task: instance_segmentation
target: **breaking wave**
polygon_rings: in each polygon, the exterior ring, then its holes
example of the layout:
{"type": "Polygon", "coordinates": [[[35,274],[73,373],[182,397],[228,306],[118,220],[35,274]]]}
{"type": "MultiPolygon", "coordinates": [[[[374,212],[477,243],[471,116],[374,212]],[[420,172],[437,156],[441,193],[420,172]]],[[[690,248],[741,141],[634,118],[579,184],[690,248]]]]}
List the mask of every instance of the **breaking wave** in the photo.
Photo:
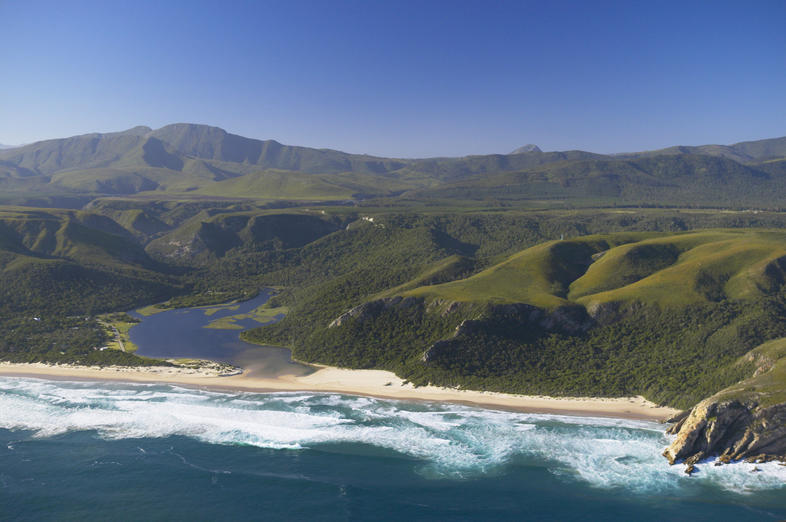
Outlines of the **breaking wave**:
{"type": "Polygon", "coordinates": [[[602,488],[622,488],[643,493],[681,490],[686,486],[713,486],[741,493],[783,487],[786,482],[786,468],[775,463],[758,464],[759,472],[753,472],[754,465],[742,463],[717,467],[705,462],[693,477],[685,477],[680,466],[670,467],[661,454],[669,440],[658,423],[615,419],[502,412],[451,404],[420,403],[307,392],[279,393],[227,393],[195,390],[166,385],[61,382],[24,378],[0,378],[0,429],[31,431],[35,437],[50,437],[72,431],[94,431],[103,439],[148,438],[187,436],[206,443],[249,445],[264,448],[297,450],[333,444],[356,443],[391,450],[418,460],[421,474],[437,477],[461,477],[502,471],[509,464],[541,465],[568,481],[577,480],[602,488]]]}

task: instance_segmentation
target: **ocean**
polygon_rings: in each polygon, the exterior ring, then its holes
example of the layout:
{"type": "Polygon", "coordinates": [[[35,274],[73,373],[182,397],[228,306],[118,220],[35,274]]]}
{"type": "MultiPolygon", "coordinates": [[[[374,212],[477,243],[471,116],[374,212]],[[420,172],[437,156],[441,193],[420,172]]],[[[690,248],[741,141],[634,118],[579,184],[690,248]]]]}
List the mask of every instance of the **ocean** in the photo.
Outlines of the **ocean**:
{"type": "Polygon", "coordinates": [[[229,393],[197,390],[167,385],[53,381],[0,376],[0,518],[4,520],[97,520],[546,520],[776,520],[786,518],[786,468],[775,463],[757,465],[742,463],[717,467],[703,462],[693,477],[684,476],[681,466],[670,467],[660,454],[669,441],[660,424],[641,421],[504,412],[459,405],[396,401],[334,394],[305,393],[229,393]]]}

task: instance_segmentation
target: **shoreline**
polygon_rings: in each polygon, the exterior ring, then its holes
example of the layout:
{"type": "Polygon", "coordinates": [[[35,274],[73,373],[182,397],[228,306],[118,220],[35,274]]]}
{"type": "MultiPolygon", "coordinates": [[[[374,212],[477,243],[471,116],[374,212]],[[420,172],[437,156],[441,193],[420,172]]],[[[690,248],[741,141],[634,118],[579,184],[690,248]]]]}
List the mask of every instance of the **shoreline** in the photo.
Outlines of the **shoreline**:
{"type": "Polygon", "coordinates": [[[248,369],[237,375],[221,376],[215,370],[175,367],[108,367],[65,365],[49,365],[41,363],[0,363],[0,377],[23,377],[53,380],[65,380],[168,384],[223,392],[303,392],[334,393],[400,400],[455,403],[477,407],[531,413],[599,417],[609,417],[636,420],[663,421],[681,410],[658,406],[641,397],[608,398],[531,396],[503,393],[453,389],[434,386],[413,387],[391,372],[380,370],[354,370],[316,365],[317,371],[304,376],[284,375],[273,377],[250,377],[248,369]]]}

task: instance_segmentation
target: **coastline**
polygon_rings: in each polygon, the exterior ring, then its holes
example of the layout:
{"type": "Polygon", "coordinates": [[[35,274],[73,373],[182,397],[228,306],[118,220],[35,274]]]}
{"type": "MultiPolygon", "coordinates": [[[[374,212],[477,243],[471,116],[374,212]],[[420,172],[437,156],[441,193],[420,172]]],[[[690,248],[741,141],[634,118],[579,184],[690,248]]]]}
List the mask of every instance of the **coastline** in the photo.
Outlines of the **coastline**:
{"type": "Polygon", "coordinates": [[[49,365],[41,363],[0,363],[0,377],[25,377],[55,380],[75,380],[170,384],[217,391],[272,392],[294,391],[349,394],[389,399],[456,403],[478,407],[533,413],[622,418],[637,420],[663,421],[681,410],[658,406],[641,397],[608,398],[531,396],[503,393],[452,389],[434,386],[413,387],[391,372],[380,370],[354,370],[316,365],[317,371],[304,376],[285,375],[274,377],[250,377],[248,369],[241,374],[222,376],[215,369],[172,367],[109,367],[62,365],[49,365]]]}

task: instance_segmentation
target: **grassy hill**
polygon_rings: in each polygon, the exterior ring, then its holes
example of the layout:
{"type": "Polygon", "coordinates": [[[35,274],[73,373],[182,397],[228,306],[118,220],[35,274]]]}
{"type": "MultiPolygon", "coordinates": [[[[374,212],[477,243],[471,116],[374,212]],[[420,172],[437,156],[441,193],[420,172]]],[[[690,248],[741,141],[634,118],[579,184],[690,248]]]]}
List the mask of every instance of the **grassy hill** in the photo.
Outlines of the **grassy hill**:
{"type": "Polygon", "coordinates": [[[751,299],[778,292],[783,284],[786,265],[786,233],[780,231],[764,232],[723,231],[686,234],[681,236],[654,239],[611,250],[587,270],[586,274],[571,284],[569,297],[588,306],[602,303],[639,301],[676,306],[711,301],[751,299]]]}
{"type": "Polygon", "coordinates": [[[505,303],[525,303],[544,308],[554,308],[567,304],[566,296],[569,285],[586,271],[587,267],[592,263],[592,256],[609,249],[615,244],[635,241],[638,235],[624,236],[591,237],[567,241],[551,241],[528,249],[469,278],[439,285],[425,286],[408,291],[404,295],[408,296],[438,298],[462,302],[505,303]]]}
{"type": "Polygon", "coordinates": [[[549,309],[576,303],[592,308],[601,304],[638,302],[663,306],[682,306],[726,299],[747,299],[759,297],[779,291],[786,275],[786,231],[764,231],[717,230],[656,237],[646,233],[590,236],[571,240],[549,242],[530,248],[468,278],[438,285],[424,286],[403,292],[404,296],[436,298],[462,302],[505,303],[523,303],[549,309]]]}
{"type": "Polygon", "coordinates": [[[67,259],[87,265],[99,265],[121,269],[155,270],[159,267],[129,235],[123,228],[109,218],[96,214],[80,211],[52,210],[9,209],[0,211],[0,247],[7,251],[29,256],[49,259],[58,258],[67,259]]]}

